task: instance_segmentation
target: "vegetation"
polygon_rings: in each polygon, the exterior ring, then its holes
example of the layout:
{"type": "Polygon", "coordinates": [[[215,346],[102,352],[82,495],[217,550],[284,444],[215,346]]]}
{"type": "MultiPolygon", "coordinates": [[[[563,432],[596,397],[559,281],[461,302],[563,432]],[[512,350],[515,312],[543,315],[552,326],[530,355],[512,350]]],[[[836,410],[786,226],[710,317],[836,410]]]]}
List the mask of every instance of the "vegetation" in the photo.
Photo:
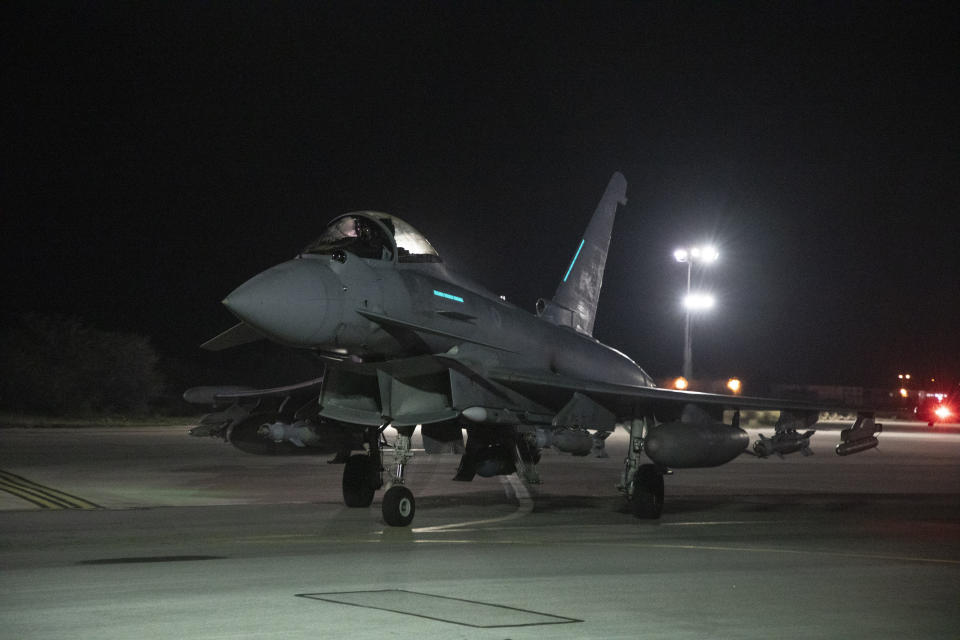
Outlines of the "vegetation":
{"type": "Polygon", "coordinates": [[[55,415],[142,413],[163,393],[163,380],[157,369],[159,357],[147,338],[139,335],[99,330],[85,324],[80,319],[36,314],[26,314],[7,320],[0,331],[0,407],[6,410],[36,412],[55,415]]]}
{"type": "Polygon", "coordinates": [[[114,427],[135,427],[139,428],[150,427],[193,426],[197,424],[202,412],[177,416],[161,415],[155,413],[143,414],[104,415],[91,413],[86,415],[56,415],[16,411],[0,411],[0,427],[33,428],[39,427],[50,428],[114,427]]]}

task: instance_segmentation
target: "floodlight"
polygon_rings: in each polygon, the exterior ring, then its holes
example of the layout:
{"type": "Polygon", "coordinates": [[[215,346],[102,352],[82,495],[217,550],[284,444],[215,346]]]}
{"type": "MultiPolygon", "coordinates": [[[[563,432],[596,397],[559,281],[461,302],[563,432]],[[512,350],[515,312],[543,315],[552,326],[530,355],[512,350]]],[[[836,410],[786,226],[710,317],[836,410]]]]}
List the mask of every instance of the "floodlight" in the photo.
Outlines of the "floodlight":
{"type": "Polygon", "coordinates": [[[715,304],[715,300],[713,296],[709,294],[697,293],[690,293],[684,299],[684,306],[691,311],[704,311],[713,308],[715,304]]]}

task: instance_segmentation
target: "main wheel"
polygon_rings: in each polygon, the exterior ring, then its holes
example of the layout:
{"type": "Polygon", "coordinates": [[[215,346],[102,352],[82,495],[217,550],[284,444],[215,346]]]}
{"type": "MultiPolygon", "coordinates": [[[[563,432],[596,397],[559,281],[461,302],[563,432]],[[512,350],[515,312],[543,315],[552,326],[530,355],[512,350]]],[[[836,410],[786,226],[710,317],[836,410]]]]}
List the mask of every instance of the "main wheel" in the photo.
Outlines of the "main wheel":
{"type": "Polygon", "coordinates": [[[354,454],[347,459],[344,467],[342,479],[342,489],[344,504],[348,507],[369,507],[373,500],[376,489],[373,482],[373,471],[372,466],[376,463],[369,455],[359,454],[354,454]]]}
{"type": "Polygon", "coordinates": [[[655,465],[641,465],[635,476],[633,482],[633,488],[630,505],[633,513],[637,518],[646,519],[658,519],[661,515],[664,499],[664,483],[663,476],[655,465]]]}
{"type": "Polygon", "coordinates": [[[415,501],[412,492],[404,486],[400,485],[395,485],[388,490],[384,495],[382,503],[382,513],[385,521],[389,526],[401,527],[409,525],[413,519],[415,511],[415,501]]]}

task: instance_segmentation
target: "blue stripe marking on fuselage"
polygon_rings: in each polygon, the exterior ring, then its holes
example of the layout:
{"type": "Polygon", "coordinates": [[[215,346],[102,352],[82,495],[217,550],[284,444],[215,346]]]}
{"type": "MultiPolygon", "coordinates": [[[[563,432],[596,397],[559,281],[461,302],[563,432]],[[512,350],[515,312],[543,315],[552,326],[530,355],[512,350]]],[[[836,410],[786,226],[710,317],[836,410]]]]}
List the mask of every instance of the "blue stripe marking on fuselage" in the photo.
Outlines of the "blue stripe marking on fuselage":
{"type": "Polygon", "coordinates": [[[577,251],[564,277],[563,281],[566,282],[581,251],[585,243],[585,239],[582,239],[577,251]]]}
{"type": "Polygon", "coordinates": [[[442,298],[447,299],[460,303],[464,303],[464,299],[462,297],[450,294],[436,290],[432,290],[434,295],[442,298]]]}

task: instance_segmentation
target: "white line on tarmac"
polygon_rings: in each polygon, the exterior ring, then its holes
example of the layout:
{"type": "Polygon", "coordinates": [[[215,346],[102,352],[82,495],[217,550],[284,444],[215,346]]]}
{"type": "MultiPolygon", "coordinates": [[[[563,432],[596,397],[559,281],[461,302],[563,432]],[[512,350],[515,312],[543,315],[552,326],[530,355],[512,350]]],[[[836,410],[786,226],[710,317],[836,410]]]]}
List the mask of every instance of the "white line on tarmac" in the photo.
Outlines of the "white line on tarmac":
{"type": "Polygon", "coordinates": [[[960,434],[951,433],[931,432],[914,433],[904,432],[883,432],[878,436],[881,444],[887,439],[904,439],[927,440],[934,440],[946,442],[960,442],[960,434]]]}
{"type": "Polygon", "coordinates": [[[508,515],[496,518],[455,523],[431,527],[415,528],[411,531],[415,533],[428,533],[457,530],[467,527],[505,522],[521,518],[531,513],[534,505],[533,500],[527,488],[515,473],[500,478],[508,497],[510,497],[510,487],[520,503],[516,511],[508,515]]]}

